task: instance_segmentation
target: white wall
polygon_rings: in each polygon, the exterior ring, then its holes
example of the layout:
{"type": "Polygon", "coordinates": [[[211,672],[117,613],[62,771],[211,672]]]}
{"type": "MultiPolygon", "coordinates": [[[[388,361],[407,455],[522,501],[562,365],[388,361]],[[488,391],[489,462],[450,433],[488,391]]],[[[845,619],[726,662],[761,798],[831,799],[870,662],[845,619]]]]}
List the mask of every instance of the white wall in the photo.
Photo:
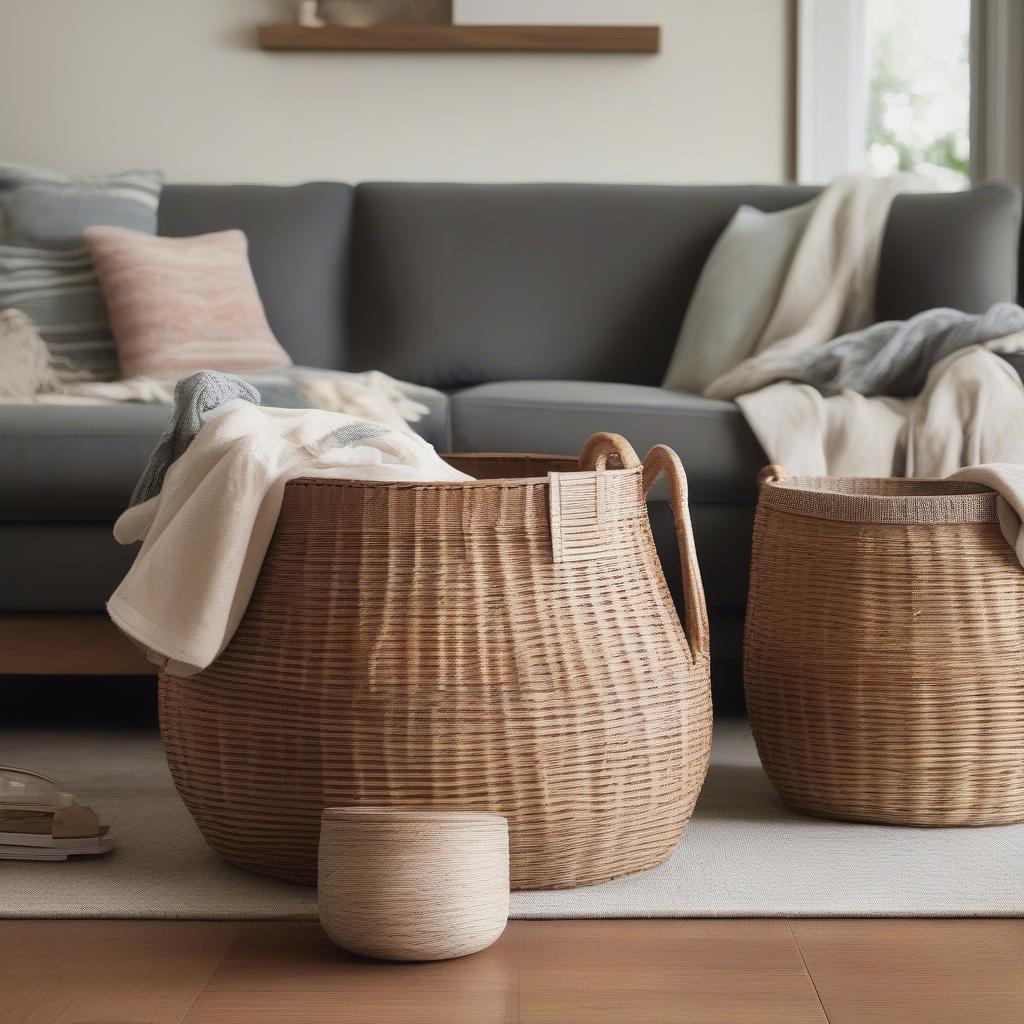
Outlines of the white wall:
{"type": "Polygon", "coordinates": [[[355,181],[377,179],[654,181],[780,181],[785,176],[787,144],[786,0],[461,0],[464,20],[660,23],[663,50],[659,56],[606,55],[265,53],[256,48],[254,26],[291,16],[289,0],[0,0],[0,160],[40,164],[70,171],[96,172],[147,166],[164,168],[170,180],[287,182],[319,178],[355,181]]]}

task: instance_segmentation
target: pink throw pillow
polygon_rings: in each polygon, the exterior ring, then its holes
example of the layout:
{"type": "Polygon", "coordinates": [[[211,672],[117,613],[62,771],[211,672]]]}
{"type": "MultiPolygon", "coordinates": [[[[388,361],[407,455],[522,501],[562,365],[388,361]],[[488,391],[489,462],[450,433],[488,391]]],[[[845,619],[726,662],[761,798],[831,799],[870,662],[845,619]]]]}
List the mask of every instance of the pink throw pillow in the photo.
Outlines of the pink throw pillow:
{"type": "Polygon", "coordinates": [[[86,228],[83,232],[108,309],[123,376],[178,376],[203,369],[239,372],[252,371],[289,365],[292,361],[276,339],[268,323],[248,259],[246,237],[240,229],[182,238],[154,236],[122,228],[99,226],[86,228]]]}

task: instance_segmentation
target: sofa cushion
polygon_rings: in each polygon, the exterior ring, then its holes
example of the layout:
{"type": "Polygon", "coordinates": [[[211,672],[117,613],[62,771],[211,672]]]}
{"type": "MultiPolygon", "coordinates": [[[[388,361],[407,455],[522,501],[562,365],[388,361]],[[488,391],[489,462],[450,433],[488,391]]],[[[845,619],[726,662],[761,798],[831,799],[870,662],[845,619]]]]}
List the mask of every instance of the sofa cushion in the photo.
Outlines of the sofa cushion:
{"type": "Polygon", "coordinates": [[[159,234],[175,236],[196,235],[233,228],[241,229],[248,237],[250,262],[272,331],[296,364],[327,368],[344,368],[344,322],[352,188],[340,183],[313,183],[291,187],[243,185],[168,185],[163,189],[159,210],[159,234]]]}
{"type": "Polygon", "coordinates": [[[993,183],[954,193],[911,193],[897,196],[891,208],[881,248],[876,293],[876,320],[904,320],[922,311],[938,307],[949,307],[971,313],[985,312],[994,302],[1017,301],[1017,263],[1020,234],[1021,198],[1017,190],[1007,184],[993,183]]]}
{"type": "MultiPolygon", "coordinates": [[[[353,265],[348,346],[354,369],[380,368],[398,377],[446,389],[512,379],[574,379],[656,384],[662,381],[691,295],[709,251],[741,203],[770,213],[813,199],[818,188],[786,186],[484,185],[373,183],[357,186],[353,227],[353,265]]],[[[903,318],[942,304],[980,313],[994,302],[1014,300],[1019,196],[1007,185],[989,185],[961,193],[901,195],[894,201],[882,248],[878,295],[879,319],[903,318]]]]}
{"type": "Polygon", "coordinates": [[[80,248],[83,228],[99,224],[122,227],[150,234],[156,231],[158,201],[163,180],[162,171],[131,171],[102,176],[72,177],[57,171],[15,164],[0,164],[0,244],[38,249],[66,250],[80,248]]]}
{"type": "Polygon", "coordinates": [[[715,241],[741,202],[775,211],[814,197],[817,188],[790,186],[668,186],[545,184],[507,185],[369,183],[356,187],[349,348],[353,369],[379,368],[400,378],[444,388],[513,379],[583,379],[659,384],[664,376],[692,289],[715,241]]]}
{"type": "Polygon", "coordinates": [[[169,417],[169,407],[143,404],[103,405],[0,405],[0,519],[11,520],[89,521],[96,520],[110,522],[122,511],[169,417]]]}
{"type": "Polygon", "coordinates": [[[5,568],[0,574],[0,612],[54,612],[102,612],[107,601],[130,567],[137,551],[137,545],[120,545],[114,539],[109,523],[95,522],[66,523],[52,522],[23,523],[0,522],[0,563],[5,568]]]}
{"type": "Polygon", "coordinates": [[[452,395],[452,447],[458,451],[518,451],[573,455],[594,431],[618,432],[628,439],[641,457],[656,443],[667,443],[679,453],[688,474],[691,501],[696,503],[753,502],[756,474],[768,461],[735,404],[639,385],[568,381],[510,381],[477,386],[452,395]]]}
{"type": "Polygon", "coordinates": [[[248,259],[246,234],[236,229],[185,237],[148,236],[119,228],[91,227],[83,232],[108,308],[123,376],[181,376],[204,369],[240,373],[290,365],[290,358],[271,332],[248,259]]]}
{"type": "MultiPolygon", "coordinates": [[[[110,524],[122,512],[169,418],[168,406],[128,403],[108,405],[0,404],[0,521],[99,522],[110,524]]],[[[441,451],[449,449],[449,397],[432,389],[416,388],[411,397],[427,406],[429,413],[412,427],[441,451]]]]}

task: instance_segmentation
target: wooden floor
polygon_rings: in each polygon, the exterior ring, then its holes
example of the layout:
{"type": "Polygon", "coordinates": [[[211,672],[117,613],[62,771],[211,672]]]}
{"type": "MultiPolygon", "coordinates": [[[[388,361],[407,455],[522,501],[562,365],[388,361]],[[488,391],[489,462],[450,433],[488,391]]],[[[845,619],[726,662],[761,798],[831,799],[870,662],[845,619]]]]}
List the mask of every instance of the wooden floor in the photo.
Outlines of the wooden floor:
{"type": "Polygon", "coordinates": [[[274,923],[103,921],[0,921],[0,1023],[5,1024],[277,1024],[347,1022],[363,1024],[531,1022],[757,1024],[918,1024],[1020,1024],[1024,1019],[1024,920],[896,921],[731,920],[727,921],[587,921],[513,922],[494,948],[461,960],[430,964],[386,964],[352,958],[331,946],[314,923],[274,923]]]}

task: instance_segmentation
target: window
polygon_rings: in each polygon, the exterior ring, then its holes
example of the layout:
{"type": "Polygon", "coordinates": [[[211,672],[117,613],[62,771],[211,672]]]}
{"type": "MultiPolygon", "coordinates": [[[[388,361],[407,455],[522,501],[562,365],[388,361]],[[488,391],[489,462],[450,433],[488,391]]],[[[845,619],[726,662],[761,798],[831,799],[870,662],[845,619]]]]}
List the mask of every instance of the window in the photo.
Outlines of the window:
{"type": "Polygon", "coordinates": [[[800,0],[798,18],[798,172],[799,180],[821,182],[854,170],[880,174],[913,170],[928,178],[936,188],[960,189],[969,181],[970,95],[970,0],[800,0]]]}
{"type": "Polygon", "coordinates": [[[865,142],[866,169],[875,174],[888,174],[897,171],[919,171],[941,187],[956,189],[968,184],[969,174],[970,70],[969,64],[970,6],[968,0],[868,0],[866,10],[868,78],[865,142]]]}

